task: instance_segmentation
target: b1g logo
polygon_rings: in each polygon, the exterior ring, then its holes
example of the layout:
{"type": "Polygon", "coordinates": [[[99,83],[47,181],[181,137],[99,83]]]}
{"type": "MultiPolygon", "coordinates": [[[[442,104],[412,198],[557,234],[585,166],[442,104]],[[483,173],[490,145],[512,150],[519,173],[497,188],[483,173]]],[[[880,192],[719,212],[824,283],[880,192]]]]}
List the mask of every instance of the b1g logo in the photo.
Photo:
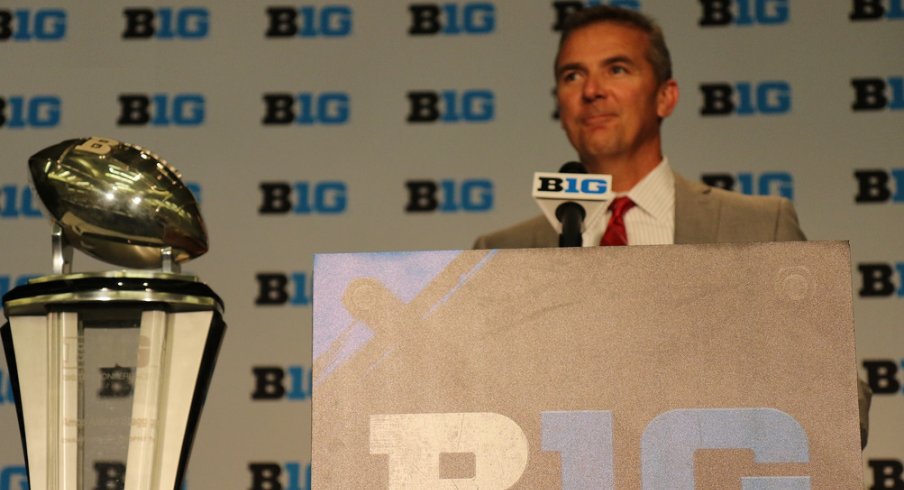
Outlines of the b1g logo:
{"type": "Polygon", "coordinates": [[[312,298],[312,275],[308,272],[293,272],[288,274],[279,272],[266,272],[255,274],[258,285],[258,295],[254,303],[259,306],[280,306],[287,305],[298,307],[305,307],[310,306],[312,298]]]}
{"type": "Polygon", "coordinates": [[[21,96],[12,96],[0,97],[0,128],[16,129],[35,128],[52,128],[60,125],[62,104],[60,96],[50,95],[21,96]]]}
{"type": "Polygon", "coordinates": [[[765,82],[706,83],[700,85],[700,90],[703,97],[703,103],[700,110],[701,116],[722,116],[737,115],[741,116],[766,115],[783,115],[789,113],[792,107],[791,85],[785,81],[763,81],[765,82]]]}
{"type": "Polygon", "coordinates": [[[280,400],[303,401],[310,399],[312,391],[312,374],[311,369],[298,365],[284,367],[268,366],[253,367],[252,372],[254,379],[254,389],[251,396],[252,400],[280,400]]]}
{"type": "Polygon", "coordinates": [[[904,370],[904,360],[878,359],[863,360],[862,364],[865,370],[867,381],[873,394],[878,395],[902,395],[902,385],[901,381],[904,370]]]}
{"type": "Polygon", "coordinates": [[[27,478],[27,472],[25,466],[15,465],[3,467],[0,471],[0,490],[29,490],[29,486],[27,478]]]}
{"type": "Polygon", "coordinates": [[[311,214],[341,214],[347,210],[348,192],[346,183],[338,181],[313,182],[303,181],[294,183],[284,182],[262,182],[260,186],[262,200],[258,212],[262,214],[277,214],[281,215],[290,214],[306,215],[311,214]]]}
{"type": "Polygon", "coordinates": [[[904,110],[904,77],[890,77],[886,79],[876,77],[851,79],[851,84],[854,91],[854,101],[851,107],[854,112],[867,111],[878,111],[886,109],[893,110],[904,110]]]}
{"type": "Polygon", "coordinates": [[[564,20],[571,14],[586,7],[601,5],[605,5],[636,10],[641,9],[640,0],[588,0],[584,1],[570,0],[556,0],[551,3],[555,12],[555,20],[552,29],[557,32],[562,31],[564,20]]]}
{"type": "Polygon", "coordinates": [[[904,472],[904,466],[900,460],[896,459],[868,459],[868,465],[872,471],[873,485],[868,488],[871,490],[899,490],[904,488],[904,480],[902,480],[902,472],[904,472]]]}
{"type": "Polygon", "coordinates": [[[4,405],[8,404],[13,405],[15,404],[15,398],[10,377],[4,370],[0,370],[0,405],[4,405]]]}
{"type": "Polygon", "coordinates": [[[118,97],[120,108],[120,114],[116,124],[120,126],[150,126],[165,127],[169,126],[194,127],[202,125],[205,119],[205,97],[197,93],[167,94],[157,93],[159,94],[123,94],[118,97]]]}
{"type": "Polygon", "coordinates": [[[67,26],[67,12],[61,9],[38,9],[34,10],[24,9],[11,10],[5,9],[0,9],[0,42],[7,41],[58,41],[65,38],[67,26]]]}
{"type": "Polygon", "coordinates": [[[304,468],[300,462],[295,461],[282,464],[271,462],[252,462],[247,465],[251,475],[251,483],[250,490],[311,490],[311,464],[305,464],[304,468]]]}
{"type": "Polygon", "coordinates": [[[472,123],[488,122],[494,119],[494,94],[491,90],[479,89],[459,91],[447,90],[439,92],[429,91],[411,91],[407,93],[410,109],[406,122],[413,123],[457,123],[461,122],[472,123]]]}
{"type": "Polygon", "coordinates": [[[772,25],[787,24],[790,18],[789,0],[700,0],[702,8],[702,14],[698,24],[702,27],[725,26],[733,24],[738,26],[765,25],[772,25]]]}
{"type": "Polygon", "coordinates": [[[37,207],[34,192],[30,186],[11,184],[0,185],[0,219],[35,218],[41,218],[43,215],[42,211],[37,207]]]}
{"type": "Polygon", "coordinates": [[[721,173],[708,173],[701,176],[701,181],[710,186],[731,191],[737,190],[746,195],[780,195],[790,200],[794,200],[794,187],[792,174],[785,172],[764,172],[758,175],[750,172],[741,172],[737,174],[721,173]]]}
{"type": "Polygon", "coordinates": [[[265,38],[285,38],[300,37],[304,38],[325,37],[348,37],[352,32],[353,11],[350,7],[342,5],[328,5],[324,6],[304,6],[296,8],[288,7],[268,7],[266,11],[268,23],[265,38]]]}
{"type": "Polygon", "coordinates": [[[895,168],[890,170],[878,169],[854,170],[854,177],[857,182],[857,192],[855,196],[855,202],[859,204],[870,203],[904,203],[904,168],[895,168]]]}
{"type": "Polygon", "coordinates": [[[343,92],[325,92],[317,94],[309,92],[297,93],[267,93],[262,96],[265,108],[262,124],[267,125],[343,125],[349,121],[350,109],[350,98],[348,94],[343,92]]]}
{"type": "Polygon", "coordinates": [[[405,183],[408,193],[408,201],[405,208],[405,212],[485,212],[493,209],[493,183],[486,179],[468,179],[458,182],[448,179],[439,181],[427,180],[412,180],[405,183]]]}
{"type": "Polygon", "coordinates": [[[900,277],[904,276],[904,263],[889,263],[876,262],[872,263],[861,263],[856,266],[861,276],[861,287],[858,293],[860,298],[884,298],[895,297],[900,298],[904,297],[904,284],[900,284],[900,277]]]}
{"type": "Polygon", "coordinates": [[[148,39],[174,40],[172,39],[198,40],[206,38],[209,34],[210,14],[206,8],[195,7],[187,8],[166,8],[157,9],[145,8],[124,8],[123,13],[125,20],[125,28],[121,37],[128,40],[148,39]]]}
{"type": "Polygon", "coordinates": [[[850,20],[855,21],[859,21],[885,19],[890,19],[897,20],[904,19],[904,0],[852,0],[852,10],[849,16],[850,20]]]}
{"type": "Polygon", "coordinates": [[[461,4],[453,3],[440,4],[426,3],[410,4],[408,8],[411,15],[411,24],[408,31],[410,36],[429,35],[460,35],[464,34],[477,35],[491,34],[495,29],[496,13],[494,4],[487,2],[474,2],[461,4]]]}

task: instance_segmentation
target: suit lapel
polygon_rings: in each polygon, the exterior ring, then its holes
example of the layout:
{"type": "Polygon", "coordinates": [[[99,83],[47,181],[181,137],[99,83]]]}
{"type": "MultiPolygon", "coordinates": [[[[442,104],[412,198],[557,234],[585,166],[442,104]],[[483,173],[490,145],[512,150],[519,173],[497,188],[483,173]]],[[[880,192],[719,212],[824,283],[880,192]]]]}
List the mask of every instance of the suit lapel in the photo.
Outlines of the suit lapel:
{"type": "Polygon", "coordinates": [[[712,243],[717,242],[720,207],[720,201],[712,197],[711,188],[699,182],[688,181],[676,173],[675,178],[675,244],[712,243]]]}

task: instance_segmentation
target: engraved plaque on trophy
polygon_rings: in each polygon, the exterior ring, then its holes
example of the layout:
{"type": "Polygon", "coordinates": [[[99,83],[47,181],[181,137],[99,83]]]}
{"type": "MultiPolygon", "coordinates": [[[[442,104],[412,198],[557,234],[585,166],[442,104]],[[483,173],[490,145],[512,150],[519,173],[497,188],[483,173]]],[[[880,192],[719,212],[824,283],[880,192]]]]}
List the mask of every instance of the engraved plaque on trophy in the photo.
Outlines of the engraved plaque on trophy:
{"type": "Polygon", "coordinates": [[[207,234],[196,201],[176,170],[164,160],[144,148],[105,138],[92,137],[64,141],[32,155],[28,164],[35,189],[52,220],[52,274],[36,278],[4,295],[3,304],[8,323],[0,329],[16,401],[31,490],[75,490],[94,488],[134,490],[176,489],[180,486],[225,327],[221,298],[194,276],[180,274],[180,264],[208,251],[207,234]],[[73,272],[73,249],[123,269],[103,272],[73,272]]]}

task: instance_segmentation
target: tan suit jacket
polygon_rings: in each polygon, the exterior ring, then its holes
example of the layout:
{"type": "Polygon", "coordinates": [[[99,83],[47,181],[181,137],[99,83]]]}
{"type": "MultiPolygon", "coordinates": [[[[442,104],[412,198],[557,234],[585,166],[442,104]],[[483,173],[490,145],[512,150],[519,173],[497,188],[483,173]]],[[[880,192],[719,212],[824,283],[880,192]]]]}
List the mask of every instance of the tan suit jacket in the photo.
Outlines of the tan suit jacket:
{"type": "MultiPolygon", "coordinates": [[[[786,198],[772,197],[753,197],[710,187],[701,183],[687,180],[675,173],[675,244],[753,242],[806,240],[799,226],[797,216],[792,204],[786,198]]],[[[541,248],[558,246],[558,235],[546,219],[544,214],[502,230],[479,237],[473,247],[478,249],[495,248],[541,248]]]]}
{"type": "MultiPolygon", "coordinates": [[[[687,180],[675,173],[675,244],[686,244],[756,242],[806,240],[805,236],[799,225],[793,205],[786,198],[759,196],[753,197],[710,187],[701,183],[687,180]]],[[[543,214],[510,227],[478,237],[474,245],[474,249],[503,248],[536,248],[557,247],[559,237],[543,214]]],[[[858,378],[858,397],[860,412],[861,446],[865,446],[868,433],[868,415],[871,393],[866,383],[858,378]]]]}

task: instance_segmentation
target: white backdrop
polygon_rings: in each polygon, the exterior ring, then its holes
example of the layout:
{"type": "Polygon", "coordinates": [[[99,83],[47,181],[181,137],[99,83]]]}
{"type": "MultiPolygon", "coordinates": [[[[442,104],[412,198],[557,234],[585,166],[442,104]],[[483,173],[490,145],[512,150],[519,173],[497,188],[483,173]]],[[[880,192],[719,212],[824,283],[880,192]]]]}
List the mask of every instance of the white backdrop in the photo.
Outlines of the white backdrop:
{"type": "MultiPolygon", "coordinates": [[[[0,8],[0,151],[0,293],[26,276],[50,273],[49,223],[27,199],[27,158],[39,149],[69,138],[98,135],[142,145],[168,159],[198,191],[211,238],[211,253],[186,266],[223,296],[229,326],[188,471],[188,488],[303,489],[310,451],[311,270],[313,253],[324,252],[469,248],[475,236],[538,213],[527,188],[533,171],[553,171],[574,156],[554,118],[552,67],[557,12],[577,1],[330,2],[277,3],[209,0],[132,3],[119,0],[59,2],[7,1],[0,8]],[[437,186],[436,211],[408,211],[412,181],[429,181],[437,186]],[[261,283],[277,284],[286,278],[286,302],[277,291],[261,294],[261,283]],[[283,391],[270,381],[283,372],[283,391]],[[268,29],[291,36],[267,38],[268,29]],[[279,198],[288,185],[290,204],[279,198]]],[[[791,196],[808,238],[850,240],[853,252],[852,273],[860,370],[880,392],[873,399],[871,441],[864,453],[865,480],[875,488],[904,488],[900,471],[904,452],[901,391],[904,246],[904,111],[904,14],[899,0],[809,2],[785,0],[611,1],[639,8],[661,21],[669,42],[682,95],[677,111],[665,124],[665,149],[674,168],[687,177],[737,181],[738,190],[791,196]]],[[[0,490],[21,489],[21,452],[4,363],[0,380],[0,428],[7,441],[0,450],[0,490]]],[[[79,255],[76,270],[92,267],[79,255]]]]}

